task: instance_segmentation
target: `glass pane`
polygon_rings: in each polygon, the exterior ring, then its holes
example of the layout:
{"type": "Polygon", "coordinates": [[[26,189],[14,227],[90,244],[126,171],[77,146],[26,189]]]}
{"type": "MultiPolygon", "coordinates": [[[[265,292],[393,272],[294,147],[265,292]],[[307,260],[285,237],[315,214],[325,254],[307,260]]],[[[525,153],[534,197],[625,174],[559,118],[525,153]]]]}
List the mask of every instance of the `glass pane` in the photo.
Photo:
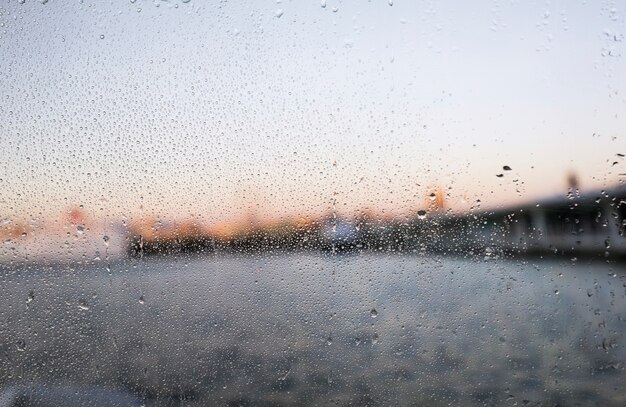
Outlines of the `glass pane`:
{"type": "Polygon", "coordinates": [[[346,2],[340,0],[239,2],[186,0],[46,1],[6,0],[0,10],[0,406],[347,405],[586,405],[619,406],[625,405],[626,213],[626,113],[625,9],[617,2],[436,2],[394,1],[346,2]]]}

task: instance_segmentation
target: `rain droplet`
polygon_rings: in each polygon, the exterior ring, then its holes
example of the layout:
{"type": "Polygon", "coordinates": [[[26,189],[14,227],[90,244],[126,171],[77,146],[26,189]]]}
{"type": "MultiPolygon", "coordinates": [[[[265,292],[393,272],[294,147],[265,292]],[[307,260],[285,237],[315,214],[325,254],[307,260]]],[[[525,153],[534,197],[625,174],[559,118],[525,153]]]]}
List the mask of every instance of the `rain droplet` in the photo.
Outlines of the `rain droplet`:
{"type": "Polygon", "coordinates": [[[370,314],[372,318],[376,318],[378,315],[378,311],[377,313],[376,309],[372,309],[370,312],[370,314]]]}
{"type": "Polygon", "coordinates": [[[426,217],[426,211],[424,210],[419,210],[417,213],[419,219],[425,219],[426,217]]]}
{"type": "Polygon", "coordinates": [[[512,170],[510,166],[506,165],[505,165],[501,168],[504,168],[502,169],[506,171],[510,171],[512,170]]]}
{"type": "Polygon", "coordinates": [[[500,178],[504,176],[503,174],[496,174],[496,177],[500,178]]]}
{"type": "Polygon", "coordinates": [[[393,6],[393,0],[388,0],[388,4],[389,6],[393,6]]]}
{"type": "Polygon", "coordinates": [[[89,306],[86,300],[82,299],[79,301],[78,308],[81,310],[89,310],[89,306]]]}
{"type": "Polygon", "coordinates": [[[279,18],[284,14],[284,10],[280,9],[279,9],[275,11],[275,17],[279,18]]]}
{"type": "Polygon", "coordinates": [[[325,8],[327,4],[326,5],[326,0],[321,0],[320,4],[322,8],[325,8]]]}
{"type": "Polygon", "coordinates": [[[26,302],[27,304],[32,302],[34,299],[34,291],[32,290],[30,290],[29,294],[28,294],[26,302]]]}
{"type": "Polygon", "coordinates": [[[145,304],[145,299],[143,295],[142,294],[139,298],[139,300],[138,300],[140,304],[145,304]]]}
{"type": "Polygon", "coordinates": [[[18,351],[22,352],[26,350],[26,342],[24,340],[20,340],[16,343],[17,349],[18,351]]]}
{"type": "Polygon", "coordinates": [[[102,33],[100,36],[100,39],[104,39],[105,37],[102,33]]]}
{"type": "Polygon", "coordinates": [[[79,234],[83,234],[85,229],[86,228],[82,225],[78,225],[77,224],[76,229],[79,234]]]}

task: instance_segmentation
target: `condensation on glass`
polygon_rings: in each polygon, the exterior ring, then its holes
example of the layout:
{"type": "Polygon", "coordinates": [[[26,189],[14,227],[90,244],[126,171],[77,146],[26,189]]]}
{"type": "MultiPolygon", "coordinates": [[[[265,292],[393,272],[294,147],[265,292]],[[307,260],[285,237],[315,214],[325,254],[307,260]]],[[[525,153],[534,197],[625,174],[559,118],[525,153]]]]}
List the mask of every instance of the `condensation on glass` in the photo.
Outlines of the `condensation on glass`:
{"type": "Polygon", "coordinates": [[[626,48],[625,6],[617,2],[538,3],[373,1],[354,4],[337,0],[244,2],[171,0],[60,1],[8,0],[0,5],[0,406],[402,405],[591,405],[625,405],[626,213],[626,48]]]}

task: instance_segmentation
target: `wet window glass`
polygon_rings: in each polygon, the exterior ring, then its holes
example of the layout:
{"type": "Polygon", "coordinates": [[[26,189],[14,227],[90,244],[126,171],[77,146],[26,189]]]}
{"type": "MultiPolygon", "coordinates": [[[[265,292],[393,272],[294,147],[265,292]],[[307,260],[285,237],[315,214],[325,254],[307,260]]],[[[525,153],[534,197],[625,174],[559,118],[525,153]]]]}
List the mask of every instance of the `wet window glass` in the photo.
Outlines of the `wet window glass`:
{"type": "Polygon", "coordinates": [[[626,4],[613,1],[502,2],[289,0],[244,2],[185,0],[4,0],[0,6],[0,406],[261,406],[314,405],[365,406],[622,406],[626,404],[626,74],[626,4]]]}

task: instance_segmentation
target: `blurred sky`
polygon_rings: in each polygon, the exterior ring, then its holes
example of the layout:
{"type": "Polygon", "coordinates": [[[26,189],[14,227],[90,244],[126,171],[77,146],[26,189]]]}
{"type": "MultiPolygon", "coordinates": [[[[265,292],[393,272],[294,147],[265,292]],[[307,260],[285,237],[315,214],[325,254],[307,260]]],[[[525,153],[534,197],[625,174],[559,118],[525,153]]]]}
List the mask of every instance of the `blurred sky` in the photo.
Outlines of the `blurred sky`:
{"type": "Polygon", "coordinates": [[[581,1],[433,1],[332,1],[253,1],[248,2],[206,1],[24,1],[4,1],[0,6],[0,216],[39,218],[82,204],[92,216],[129,217],[147,215],[180,218],[193,215],[211,223],[253,212],[262,217],[323,213],[333,209],[347,214],[363,208],[400,213],[423,208],[425,195],[437,186],[449,193],[447,206],[463,211],[479,199],[486,208],[567,192],[566,173],[576,170],[583,188],[599,188],[623,183],[626,164],[617,154],[626,154],[626,81],[624,4],[619,2],[581,1]]]}

